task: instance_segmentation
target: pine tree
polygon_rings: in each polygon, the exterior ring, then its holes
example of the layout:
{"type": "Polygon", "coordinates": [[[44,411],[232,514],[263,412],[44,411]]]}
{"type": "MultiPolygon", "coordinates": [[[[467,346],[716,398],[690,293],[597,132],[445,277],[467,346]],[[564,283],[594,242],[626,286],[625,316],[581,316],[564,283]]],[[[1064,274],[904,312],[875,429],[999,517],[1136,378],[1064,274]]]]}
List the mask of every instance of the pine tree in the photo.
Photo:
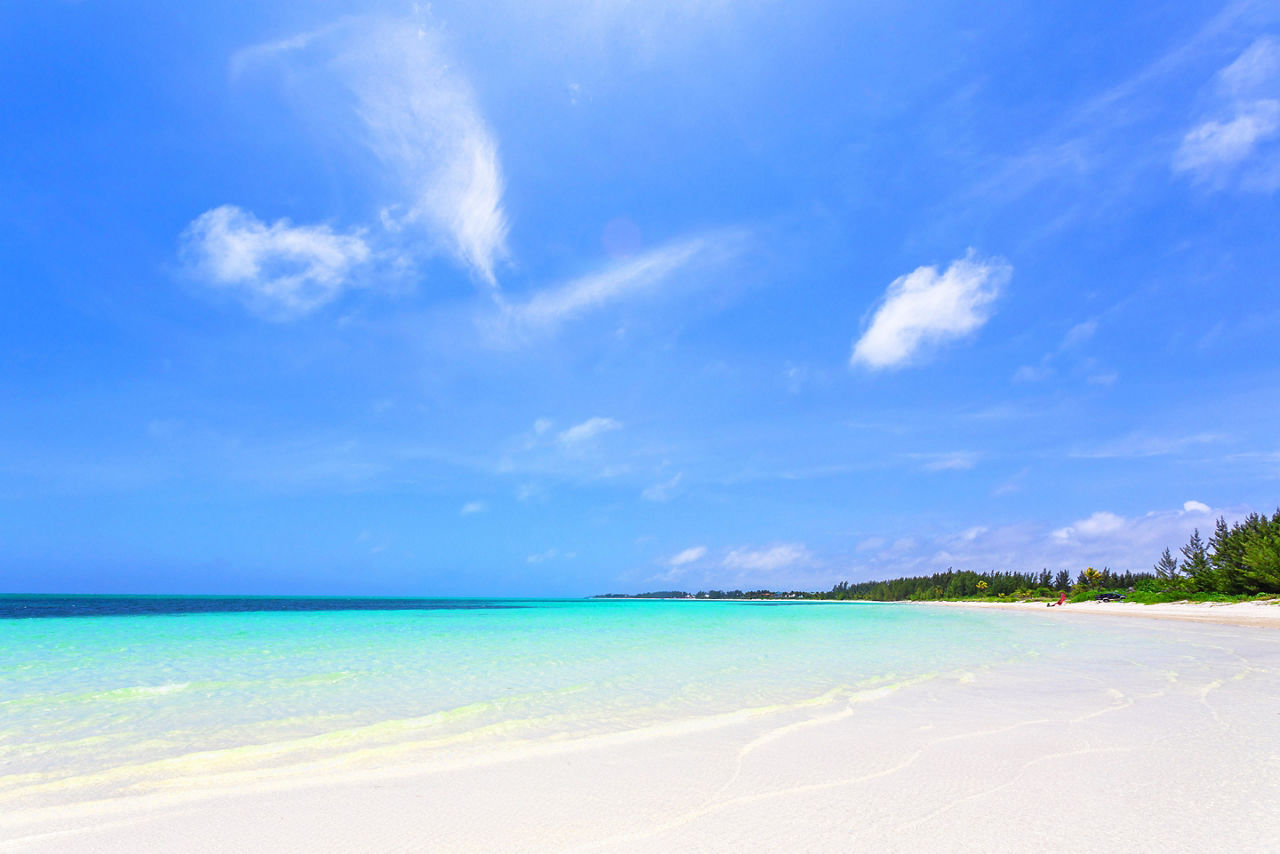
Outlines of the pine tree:
{"type": "Polygon", "coordinates": [[[1162,579],[1168,581],[1176,581],[1179,576],[1179,568],[1177,560],[1173,557],[1169,548],[1166,548],[1163,553],[1159,561],[1155,564],[1154,569],[1157,576],[1162,579]]]}
{"type": "Polygon", "coordinates": [[[1214,574],[1215,588],[1218,592],[1231,593],[1242,592],[1242,570],[1243,550],[1234,530],[1228,527],[1224,518],[1220,516],[1215,525],[1215,530],[1209,541],[1210,551],[1209,562],[1214,574]]]}
{"type": "Polygon", "coordinates": [[[1211,591],[1216,588],[1213,570],[1210,565],[1205,545],[1197,527],[1188,543],[1180,549],[1184,557],[1183,566],[1184,572],[1189,576],[1193,590],[1204,592],[1211,591]]]}
{"type": "Polygon", "coordinates": [[[1249,593],[1268,592],[1280,592],[1280,509],[1269,520],[1265,515],[1251,514],[1239,528],[1242,585],[1249,593]]]}

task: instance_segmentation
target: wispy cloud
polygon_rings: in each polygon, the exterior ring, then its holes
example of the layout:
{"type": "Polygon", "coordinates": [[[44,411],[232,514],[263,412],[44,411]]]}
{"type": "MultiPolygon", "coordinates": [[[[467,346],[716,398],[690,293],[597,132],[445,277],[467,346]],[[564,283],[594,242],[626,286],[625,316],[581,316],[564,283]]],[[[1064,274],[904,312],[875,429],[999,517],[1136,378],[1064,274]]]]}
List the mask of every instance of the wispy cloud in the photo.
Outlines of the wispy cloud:
{"type": "Polygon", "coordinates": [[[707,554],[707,548],[704,546],[695,546],[683,550],[669,559],[666,563],[672,567],[679,567],[699,561],[707,554]]]}
{"type": "Polygon", "coordinates": [[[1082,346],[1093,338],[1099,327],[1099,322],[1095,317],[1073,325],[1064,335],[1057,348],[1044,354],[1038,363],[1019,366],[1011,379],[1016,383],[1040,382],[1054,375],[1061,360],[1068,360],[1075,363],[1076,371],[1094,371],[1085,378],[1090,384],[1107,385],[1114,383],[1118,378],[1118,373],[1111,371],[1096,371],[1097,363],[1095,359],[1081,354],[1082,346]]]}
{"type": "Polygon", "coordinates": [[[1265,36],[1258,39],[1233,62],[1218,73],[1215,80],[1217,95],[1212,117],[1198,124],[1187,132],[1172,160],[1173,171],[1190,174],[1195,180],[1221,186],[1237,181],[1245,188],[1271,190],[1280,185],[1280,176],[1273,162],[1261,164],[1260,169],[1249,170],[1249,162],[1260,157],[1270,161],[1276,161],[1276,147],[1266,144],[1280,134],[1280,46],[1274,39],[1265,36]]]}
{"type": "Polygon", "coordinates": [[[673,492],[683,479],[683,473],[677,473],[670,478],[643,489],[642,496],[645,500],[659,502],[668,500],[673,492]]]}
{"type": "Polygon", "coordinates": [[[995,486],[992,491],[993,496],[998,497],[1015,494],[1021,491],[1023,487],[1023,482],[1031,469],[1025,467],[995,486]]]}
{"type": "Polygon", "coordinates": [[[543,487],[535,483],[524,483],[517,486],[514,493],[517,500],[523,503],[538,500],[546,501],[547,493],[543,487]]]}
{"type": "MultiPolygon", "coordinates": [[[[608,440],[609,435],[624,430],[624,424],[616,418],[598,415],[559,428],[550,418],[538,418],[532,426],[509,437],[487,454],[476,459],[474,468],[485,475],[503,477],[521,483],[517,496],[520,501],[549,499],[552,489],[563,486],[580,487],[587,483],[617,479],[625,481],[628,489],[639,491],[642,487],[632,463],[636,452],[623,443],[608,440]]],[[[654,463],[649,463],[642,471],[652,472],[654,463]]]]}
{"type": "Polygon", "coordinates": [[[495,264],[506,255],[507,220],[502,205],[503,183],[496,142],[481,113],[471,87],[451,60],[438,32],[404,20],[376,20],[355,29],[354,36],[341,45],[333,66],[356,97],[356,112],[363,124],[367,147],[398,176],[402,199],[384,208],[381,218],[390,231],[402,231],[425,225],[430,233],[443,237],[448,249],[482,280],[495,285],[495,264]]]}
{"type": "Polygon", "coordinates": [[[1120,375],[1115,371],[1103,371],[1097,373],[1091,374],[1086,377],[1086,382],[1092,385],[1103,386],[1110,386],[1115,384],[1118,380],[1120,375]]]}
{"type": "Polygon", "coordinates": [[[922,466],[923,470],[930,472],[959,471],[965,471],[973,469],[977,463],[978,457],[976,453],[968,451],[958,451],[932,455],[914,455],[926,459],[922,466]]]}
{"type": "Polygon", "coordinates": [[[831,584],[827,571],[817,564],[806,547],[798,543],[785,543],[761,548],[741,548],[731,550],[718,559],[710,559],[706,546],[694,546],[662,560],[665,570],[644,580],[648,584],[678,584],[691,590],[716,588],[729,589],[748,589],[762,587],[777,589],[804,588],[814,589],[831,584]]]}
{"type": "Polygon", "coordinates": [[[684,266],[705,248],[705,243],[701,238],[670,244],[648,252],[635,259],[620,263],[602,272],[577,279],[559,287],[537,294],[524,304],[512,306],[510,310],[514,316],[524,323],[536,326],[556,324],[613,301],[637,295],[658,285],[673,272],[684,266]]]}
{"type": "Polygon", "coordinates": [[[305,48],[314,41],[348,24],[349,20],[340,20],[318,29],[248,46],[237,50],[231,57],[228,65],[231,78],[236,81],[244,74],[253,70],[265,62],[271,61],[283,55],[305,48]]]}
{"type": "Polygon", "coordinates": [[[1052,376],[1053,372],[1049,358],[1047,357],[1038,364],[1020,366],[1014,373],[1012,379],[1014,383],[1021,383],[1038,382],[1052,376]]]}
{"type": "Polygon", "coordinates": [[[1166,138],[1170,130],[1168,106],[1186,99],[1184,75],[1257,20],[1267,0],[1229,0],[1184,39],[1167,45],[1165,50],[1128,77],[1120,79],[1076,105],[1059,111],[1022,151],[1000,160],[959,198],[943,199],[936,212],[937,217],[953,217],[957,211],[972,216],[974,202],[1006,204],[1033,195],[1053,200],[1053,212],[1038,229],[1024,230],[1024,238],[1046,236],[1085,219],[1095,223],[1102,212],[1119,205],[1138,187],[1147,183],[1139,178],[1145,173],[1169,168],[1169,151],[1152,144],[1155,138],[1166,138]]]}
{"type": "Polygon", "coordinates": [[[704,235],[672,241],[640,254],[615,262],[603,270],[539,291],[525,301],[504,303],[496,316],[485,319],[490,337],[498,343],[516,343],[531,334],[551,332],[568,322],[610,305],[658,293],[671,287],[690,284],[686,274],[698,269],[724,262],[739,252],[745,233],[739,230],[723,230],[704,235]]]}
{"type": "Polygon", "coordinates": [[[804,544],[788,543],[755,550],[747,549],[736,549],[729,552],[724,559],[723,566],[734,569],[768,571],[792,567],[809,561],[812,556],[804,544]]]}
{"type": "Polygon", "coordinates": [[[1095,318],[1075,324],[1066,334],[1059,349],[1064,350],[1076,347],[1091,339],[1097,331],[1098,322],[1095,318]]]}
{"type": "Polygon", "coordinates": [[[496,287],[495,265],[506,256],[507,221],[502,205],[503,184],[496,144],[469,85],[450,60],[439,32],[414,19],[348,18],[320,30],[246,48],[231,59],[233,77],[266,66],[281,68],[289,77],[289,89],[307,109],[325,111],[325,123],[359,139],[384,168],[384,199],[376,224],[342,236],[325,225],[293,226],[283,219],[269,226],[231,204],[211,210],[195,220],[183,235],[183,254],[192,272],[215,286],[236,286],[256,304],[292,317],[334,300],[348,283],[353,269],[371,258],[373,247],[403,269],[416,257],[442,247],[489,287],[496,287]]]}
{"type": "Polygon", "coordinates": [[[1000,259],[981,259],[971,250],[964,258],[956,260],[942,273],[935,266],[923,266],[893,281],[889,286],[867,329],[854,345],[850,364],[875,369],[893,368],[910,363],[926,350],[975,332],[989,319],[994,302],[1012,274],[1012,266],[1000,259]]]}
{"type": "Polygon", "coordinates": [[[1087,459],[1138,458],[1171,455],[1183,452],[1195,446],[1214,443],[1222,441],[1225,437],[1214,433],[1200,433],[1181,436],[1164,436],[1140,434],[1133,434],[1114,440],[1093,448],[1073,451],[1070,456],[1087,459]]]}
{"type": "Polygon", "coordinates": [[[588,419],[561,432],[556,439],[564,447],[575,447],[592,440],[604,433],[620,429],[623,425],[613,418],[596,416],[588,419]]]}
{"type": "Polygon", "coordinates": [[[460,515],[471,515],[486,512],[488,508],[487,504],[482,501],[470,501],[463,504],[460,510],[460,515]]]}
{"type": "Polygon", "coordinates": [[[1280,451],[1275,451],[1271,452],[1245,452],[1228,455],[1225,459],[1234,462],[1249,462],[1280,463],[1280,451]]]}
{"type": "Polygon", "coordinates": [[[180,255],[189,272],[209,286],[234,292],[254,311],[280,319],[297,317],[332,301],[349,285],[353,271],[369,260],[371,251],[360,233],[341,234],[326,225],[296,226],[283,218],[269,225],[237,207],[228,204],[206,212],[189,225],[181,237],[180,255]]]}

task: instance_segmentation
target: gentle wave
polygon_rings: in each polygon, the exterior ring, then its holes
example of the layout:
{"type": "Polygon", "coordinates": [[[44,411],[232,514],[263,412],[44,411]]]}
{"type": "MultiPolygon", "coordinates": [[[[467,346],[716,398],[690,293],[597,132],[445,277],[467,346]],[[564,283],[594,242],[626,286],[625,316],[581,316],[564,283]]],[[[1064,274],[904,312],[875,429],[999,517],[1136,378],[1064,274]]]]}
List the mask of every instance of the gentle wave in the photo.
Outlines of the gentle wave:
{"type": "Polygon", "coordinates": [[[212,777],[257,769],[286,773],[295,767],[348,762],[375,756],[384,760],[439,750],[469,742],[511,742],[548,744],[604,736],[627,739],[709,730],[760,716],[842,703],[852,705],[887,698],[897,691],[936,678],[937,673],[897,680],[874,678],[861,685],[840,687],[796,702],[771,704],[684,718],[672,719],[636,711],[622,718],[598,717],[559,713],[522,718],[503,718],[445,733],[445,724],[479,720],[508,704],[488,701],[411,718],[391,720],[299,738],[189,753],[77,775],[35,774],[0,775],[0,802],[19,803],[44,796],[63,794],[70,790],[89,790],[99,798],[136,788],[156,789],[190,780],[193,776],[212,777]]]}

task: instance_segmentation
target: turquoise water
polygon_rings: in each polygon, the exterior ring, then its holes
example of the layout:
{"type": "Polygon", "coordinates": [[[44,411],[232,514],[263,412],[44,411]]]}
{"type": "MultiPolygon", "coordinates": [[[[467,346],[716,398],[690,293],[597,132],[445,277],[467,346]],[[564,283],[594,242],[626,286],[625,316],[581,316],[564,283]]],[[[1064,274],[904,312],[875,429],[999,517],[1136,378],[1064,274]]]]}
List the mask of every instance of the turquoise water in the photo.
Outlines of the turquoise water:
{"type": "MultiPolygon", "coordinates": [[[[372,747],[474,738],[547,738],[612,732],[748,708],[771,707],[957,672],[1023,663],[1079,644],[1074,631],[1054,621],[996,612],[877,604],[708,602],[608,600],[469,602],[393,610],[334,610],[334,599],[323,609],[25,617],[0,618],[0,796],[134,768],[138,777],[159,773],[156,761],[195,756],[241,766],[287,762],[372,747]]],[[[98,600],[81,612],[111,612],[115,605],[98,600]]],[[[67,613],[65,600],[49,613],[67,613]]]]}

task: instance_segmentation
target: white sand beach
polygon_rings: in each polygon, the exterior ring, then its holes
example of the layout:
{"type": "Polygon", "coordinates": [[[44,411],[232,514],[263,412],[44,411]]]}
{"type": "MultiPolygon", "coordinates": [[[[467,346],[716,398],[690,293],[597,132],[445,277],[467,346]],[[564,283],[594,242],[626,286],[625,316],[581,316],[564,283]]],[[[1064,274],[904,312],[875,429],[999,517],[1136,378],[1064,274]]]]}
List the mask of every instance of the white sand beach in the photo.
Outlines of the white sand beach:
{"type": "MultiPolygon", "coordinates": [[[[952,673],[783,709],[722,715],[630,732],[574,740],[502,741],[426,753],[401,750],[223,778],[196,775],[98,802],[71,802],[5,810],[0,817],[0,850],[40,852],[235,851],[1153,851],[1274,851],[1280,828],[1280,739],[1276,726],[1280,679],[1280,634],[1250,626],[1134,620],[1131,629],[1143,642],[1012,666],[952,673]]],[[[1128,612],[1113,605],[1044,609],[1032,619],[1077,620],[1082,638],[1101,625],[1078,615],[1128,612]]]]}
{"type": "Polygon", "coordinates": [[[991,608],[1020,611],[1033,611],[1057,618],[1069,615],[1099,615],[1215,623],[1239,626],[1280,628],[1280,599],[1223,603],[1205,602],[1182,602],[1147,605],[1129,602],[1105,602],[1091,601],[1066,604],[1060,607],[1047,607],[1045,602],[954,602],[926,603],[954,607],[991,608]]]}

